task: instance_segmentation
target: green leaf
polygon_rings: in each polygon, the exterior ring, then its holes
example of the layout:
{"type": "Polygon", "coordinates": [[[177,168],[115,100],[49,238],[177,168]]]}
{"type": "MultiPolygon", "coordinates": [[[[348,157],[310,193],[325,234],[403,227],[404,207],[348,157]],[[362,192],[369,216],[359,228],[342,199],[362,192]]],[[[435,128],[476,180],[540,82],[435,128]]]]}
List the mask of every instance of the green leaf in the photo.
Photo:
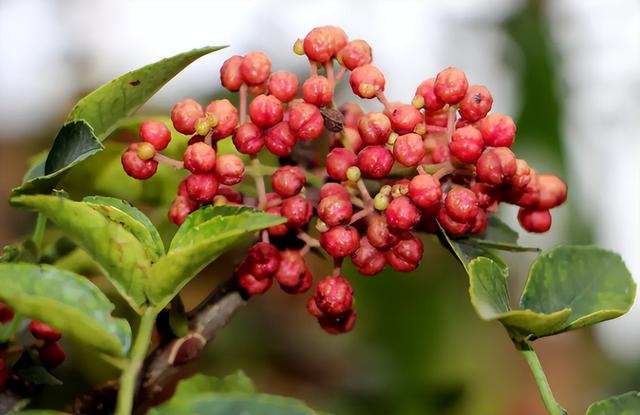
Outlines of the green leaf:
{"type": "MultiPolygon", "coordinates": [[[[115,221],[101,213],[89,204],[84,202],[77,202],[55,196],[37,195],[23,195],[12,199],[13,203],[31,208],[40,212],[65,232],[67,236],[83,249],[102,267],[112,283],[135,310],[139,312],[146,299],[144,293],[144,286],[151,269],[150,259],[148,251],[142,244],[122,223],[115,221]]],[[[109,210],[116,216],[120,210],[103,205],[102,209],[109,210]]]]}
{"type": "Polygon", "coordinates": [[[147,288],[147,296],[155,305],[164,306],[201,270],[208,264],[213,261],[242,238],[253,235],[256,231],[285,222],[286,218],[245,207],[220,206],[216,207],[207,206],[189,215],[177,232],[172,241],[168,253],[153,265],[150,279],[147,288]]]}
{"type": "Polygon", "coordinates": [[[612,252],[589,246],[562,246],[541,255],[532,265],[520,302],[522,307],[543,313],[552,313],[565,308],[571,309],[571,313],[562,331],[575,329],[594,324],[623,315],[629,310],[635,298],[636,284],[620,256],[612,252]]]}
{"type": "Polygon", "coordinates": [[[596,402],[589,406],[585,415],[636,415],[640,413],[640,392],[627,392],[627,393],[596,402]]]}
{"type": "Polygon", "coordinates": [[[227,376],[222,379],[215,377],[197,374],[180,382],[177,387],[174,395],[174,399],[187,399],[194,395],[204,393],[234,393],[255,394],[256,392],[254,383],[243,371],[239,370],[234,373],[227,376]]]}
{"type": "Polygon", "coordinates": [[[488,225],[486,230],[482,236],[483,240],[516,245],[519,237],[518,232],[514,230],[501,220],[494,215],[490,215],[488,219],[488,225]]]}
{"type": "Polygon", "coordinates": [[[87,203],[108,218],[120,223],[149,249],[152,259],[155,260],[165,253],[164,246],[158,231],[147,216],[128,202],[120,199],[110,197],[98,196],[87,196],[82,201],[87,203]]]}
{"type": "Polygon", "coordinates": [[[99,152],[104,148],[101,143],[117,126],[119,122],[133,114],[166,83],[192,62],[205,55],[224,47],[206,47],[173,56],[143,67],[123,75],[103,85],[83,98],[74,106],[65,123],[58,133],[45,161],[31,168],[24,183],[13,190],[13,195],[38,192],[49,193],[60,179],[62,174],[81,161],[99,152]]]}
{"type": "Polygon", "coordinates": [[[68,336],[88,344],[105,353],[120,356],[125,354],[129,348],[131,339],[131,330],[126,320],[113,318],[111,313],[115,307],[101,291],[88,280],[82,276],[47,265],[17,264],[0,264],[0,300],[13,308],[18,313],[45,322],[68,336]]]}

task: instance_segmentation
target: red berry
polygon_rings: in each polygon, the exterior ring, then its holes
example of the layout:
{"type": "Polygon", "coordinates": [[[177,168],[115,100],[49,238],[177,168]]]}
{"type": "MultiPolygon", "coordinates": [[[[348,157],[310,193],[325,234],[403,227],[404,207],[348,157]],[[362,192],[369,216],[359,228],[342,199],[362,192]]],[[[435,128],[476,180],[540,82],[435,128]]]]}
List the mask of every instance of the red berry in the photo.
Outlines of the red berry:
{"type": "Polygon", "coordinates": [[[257,96],[261,94],[265,94],[267,91],[267,83],[265,82],[263,83],[249,86],[248,88],[248,92],[249,96],[253,97],[257,96]]]}
{"type": "Polygon", "coordinates": [[[435,126],[446,128],[448,124],[448,109],[443,109],[438,111],[432,112],[425,112],[424,116],[425,118],[425,124],[435,126]]]}
{"type": "Polygon", "coordinates": [[[421,136],[414,133],[411,133],[398,136],[393,146],[393,153],[396,160],[403,165],[409,167],[417,166],[426,155],[426,150],[421,136]]]}
{"type": "Polygon", "coordinates": [[[499,191],[492,186],[482,183],[476,182],[471,185],[470,189],[475,193],[478,202],[478,206],[482,208],[487,208],[497,202],[499,198],[499,191]]]}
{"type": "Polygon", "coordinates": [[[533,209],[539,209],[539,202],[541,198],[541,192],[538,184],[539,180],[539,177],[536,172],[532,168],[530,175],[530,180],[526,187],[523,189],[512,188],[506,195],[506,200],[510,203],[523,207],[533,209]]]}
{"type": "Polygon", "coordinates": [[[300,286],[301,282],[305,279],[305,275],[308,271],[303,258],[298,251],[290,250],[286,250],[282,252],[280,265],[275,275],[276,280],[285,291],[290,293],[300,286]]]}
{"type": "Polygon", "coordinates": [[[340,275],[335,276],[328,276],[318,282],[314,296],[315,302],[318,308],[323,314],[338,315],[350,311],[353,304],[353,288],[347,279],[340,275]]]}
{"type": "Polygon", "coordinates": [[[12,320],[14,316],[14,312],[10,307],[3,303],[0,303],[0,324],[6,323],[12,320]]]}
{"type": "Polygon", "coordinates": [[[302,96],[305,102],[319,107],[323,107],[331,104],[333,97],[333,90],[329,81],[325,76],[315,75],[306,79],[302,86],[302,96]]]}
{"type": "Polygon", "coordinates": [[[201,105],[192,99],[186,99],[175,104],[171,112],[171,118],[174,128],[179,132],[186,135],[192,135],[195,131],[195,124],[198,119],[204,116],[204,113],[201,105]]]}
{"type": "Polygon", "coordinates": [[[264,136],[264,143],[268,150],[273,154],[281,157],[288,156],[291,152],[296,142],[296,137],[286,121],[282,121],[265,131],[264,136]]]}
{"type": "Polygon", "coordinates": [[[408,272],[417,268],[423,256],[424,250],[422,241],[414,235],[409,234],[405,239],[401,239],[386,252],[386,260],[394,270],[402,272],[408,272]]]}
{"type": "Polygon", "coordinates": [[[420,222],[420,212],[417,207],[413,204],[409,198],[405,196],[401,196],[392,200],[385,211],[385,215],[388,226],[392,229],[397,230],[411,230],[420,222]]]}
{"type": "MultiPolygon", "coordinates": [[[[268,228],[269,234],[276,237],[286,235],[288,231],[287,223],[283,223],[281,224],[272,226],[268,228]]],[[[282,216],[281,206],[274,206],[267,209],[266,212],[270,214],[282,216]]]]}
{"type": "Polygon", "coordinates": [[[415,205],[423,209],[429,210],[439,205],[441,199],[442,193],[439,180],[428,174],[419,174],[412,178],[409,184],[409,191],[408,195],[415,205]]]}
{"type": "Polygon", "coordinates": [[[392,131],[391,128],[391,122],[385,114],[377,112],[372,112],[362,116],[359,120],[358,125],[358,131],[363,142],[369,145],[384,145],[388,140],[388,138],[392,131]]]}
{"type": "Polygon", "coordinates": [[[253,123],[260,128],[267,128],[272,126],[281,121],[282,121],[284,113],[282,103],[279,99],[271,95],[259,95],[253,99],[249,106],[249,115],[253,123]]]}
{"type": "Polygon", "coordinates": [[[337,58],[347,69],[352,70],[358,67],[371,63],[372,57],[371,48],[367,42],[360,39],[350,41],[350,42],[337,53],[337,58]]]}
{"type": "Polygon", "coordinates": [[[432,162],[436,164],[442,163],[449,160],[450,156],[450,152],[449,147],[446,143],[439,143],[434,149],[431,154],[432,162]]]}
{"type": "Polygon", "coordinates": [[[500,147],[510,147],[513,143],[515,138],[516,126],[511,117],[508,116],[501,113],[495,113],[487,116],[478,122],[477,126],[481,133],[484,141],[487,146],[500,147]]]}
{"type": "Polygon", "coordinates": [[[265,82],[271,72],[271,62],[267,55],[261,52],[250,52],[244,56],[240,66],[240,72],[245,83],[251,86],[259,85],[265,82]]]}
{"type": "Polygon", "coordinates": [[[233,106],[229,100],[225,99],[212,101],[205,109],[206,113],[213,114],[217,120],[216,126],[211,130],[212,136],[215,140],[220,140],[232,134],[238,123],[238,110],[233,106]]]}
{"type": "Polygon", "coordinates": [[[299,82],[297,76],[291,72],[282,70],[274,73],[270,77],[267,85],[269,94],[284,102],[288,102],[294,99],[298,90],[299,82]]]}
{"type": "Polygon", "coordinates": [[[62,336],[60,332],[50,326],[46,324],[36,320],[32,320],[29,325],[29,329],[32,335],[37,339],[43,340],[47,342],[55,342],[59,340],[62,336]]]}
{"type": "Polygon", "coordinates": [[[152,144],[157,151],[164,150],[168,145],[171,139],[171,133],[167,126],[162,122],[151,120],[146,120],[141,124],[139,132],[140,138],[145,142],[152,144]]]}
{"type": "Polygon", "coordinates": [[[508,180],[515,174],[517,169],[515,156],[512,151],[505,147],[499,147],[490,149],[484,152],[476,162],[476,173],[479,180],[485,183],[496,186],[501,184],[508,180]]]}
{"type": "Polygon", "coordinates": [[[184,152],[183,159],[185,168],[194,173],[206,173],[212,171],[216,164],[216,152],[211,146],[203,142],[197,142],[188,146],[184,152]]]}
{"type": "Polygon", "coordinates": [[[225,154],[218,156],[215,168],[215,173],[216,177],[220,183],[229,186],[237,184],[241,182],[243,178],[245,166],[243,161],[237,156],[233,154],[225,154]]]}
{"type": "Polygon", "coordinates": [[[355,324],[356,318],[356,314],[355,310],[351,310],[347,312],[339,315],[324,315],[318,318],[318,322],[323,330],[330,334],[336,335],[339,334],[346,333],[352,330],[355,324]]]}
{"type": "Polygon", "coordinates": [[[290,197],[300,193],[300,192],[306,183],[306,178],[304,172],[300,167],[294,166],[283,166],[276,169],[271,178],[273,190],[279,195],[284,198],[290,197]]]}
{"type": "Polygon", "coordinates": [[[423,117],[422,113],[410,104],[403,104],[398,106],[391,112],[390,119],[392,128],[396,133],[401,135],[404,134],[413,133],[417,125],[423,121],[423,117]]]}
{"type": "Polygon", "coordinates": [[[351,102],[347,102],[339,108],[344,118],[343,124],[345,127],[356,128],[358,127],[359,119],[364,115],[364,111],[362,109],[358,104],[351,102]]]}
{"type": "Polygon", "coordinates": [[[186,188],[190,198],[198,202],[204,203],[212,201],[217,192],[218,186],[218,182],[213,174],[198,174],[194,173],[186,177],[186,188]]]}
{"type": "Polygon", "coordinates": [[[334,258],[342,258],[351,255],[359,247],[359,237],[358,232],[354,227],[341,225],[332,228],[320,235],[320,244],[328,254],[334,258]]]}
{"type": "Polygon", "coordinates": [[[370,215],[367,219],[367,225],[366,238],[369,243],[376,248],[383,250],[388,248],[397,242],[398,237],[390,231],[390,230],[385,217],[378,215],[370,215]]]}
{"type": "Polygon", "coordinates": [[[43,365],[48,368],[54,368],[60,365],[64,361],[66,357],[65,353],[63,349],[58,343],[52,342],[48,342],[41,346],[38,350],[39,359],[43,365]]]}
{"type": "Polygon", "coordinates": [[[552,222],[552,218],[549,210],[532,210],[524,208],[521,208],[518,213],[518,220],[522,227],[529,232],[538,233],[543,233],[549,230],[552,222]]]}
{"type": "Polygon", "coordinates": [[[482,153],[484,149],[484,142],[480,131],[471,126],[466,126],[455,130],[452,136],[452,139],[449,145],[450,154],[454,156],[457,159],[465,163],[475,163],[482,153]]]}
{"type": "Polygon", "coordinates": [[[342,143],[344,147],[349,149],[355,153],[358,153],[362,149],[363,145],[363,141],[359,133],[356,129],[348,127],[344,127],[342,133],[342,143]]]}
{"type": "Polygon", "coordinates": [[[386,147],[377,145],[370,145],[361,150],[357,157],[358,161],[358,166],[364,176],[376,179],[384,178],[390,173],[394,160],[392,153],[386,147]]]}
{"type": "Polygon", "coordinates": [[[301,294],[306,292],[310,289],[313,284],[313,275],[311,271],[308,267],[305,267],[304,273],[299,277],[299,283],[296,285],[291,287],[280,284],[283,291],[289,294],[301,294]]]}
{"type": "Polygon", "coordinates": [[[168,213],[168,219],[173,223],[177,225],[181,225],[189,214],[194,211],[198,208],[198,203],[190,199],[190,197],[186,195],[179,195],[172,203],[168,213]]]}
{"type": "Polygon", "coordinates": [[[324,120],[320,111],[316,106],[303,102],[301,102],[291,107],[288,111],[288,122],[289,126],[294,132],[298,139],[305,141],[312,140],[320,136],[324,127],[324,120]]]}
{"type": "Polygon", "coordinates": [[[434,90],[434,86],[435,78],[431,78],[422,82],[416,90],[415,95],[423,97],[424,107],[427,111],[436,111],[440,110],[444,107],[445,103],[441,99],[437,97],[434,90]]]}
{"type": "Polygon", "coordinates": [[[353,212],[353,208],[349,199],[337,195],[333,195],[321,199],[318,205],[317,212],[319,218],[330,227],[348,223],[351,219],[353,212]]]}
{"type": "Polygon", "coordinates": [[[474,192],[469,189],[461,187],[456,187],[448,192],[445,199],[445,205],[446,213],[453,219],[458,222],[471,222],[477,214],[478,210],[478,203],[474,192]]]}
{"type": "Polygon", "coordinates": [[[272,285],[273,280],[270,278],[260,279],[256,279],[255,276],[250,273],[248,269],[248,266],[244,261],[240,266],[237,272],[239,286],[250,296],[253,296],[262,294],[266,292],[272,285]]]}
{"type": "Polygon", "coordinates": [[[456,68],[448,67],[438,73],[434,82],[434,92],[439,99],[448,104],[456,104],[462,100],[466,93],[468,88],[468,82],[464,72],[456,68]]]}
{"type": "Polygon", "coordinates": [[[347,42],[346,36],[342,30],[334,26],[322,26],[311,30],[304,39],[303,44],[303,49],[309,60],[322,63],[330,61],[337,52],[344,47],[347,42]]]}
{"type": "Polygon", "coordinates": [[[325,183],[320,189],[319,193],[320,195],[320,199],[335,195],[350,201],[350,195],[348,191],[345,187],[338,183],[325,183]]]}
{"type": "Polygon", "coordinates": [[[347,175],[347,170],[351,167],[356,166],[358,162],[358,157],[352,152],[344,148],[335,148],[326,156],[326,169],[328,174],[333,180],[340,181],[344,181],[348,180],[347,175]]]}
{"type": "Polygon", "coordinates": [[[354,265],[358,268],[359,272],[365,275],[376,275],[383,269],[386,264],[385,254],[368,243],[364,237],[358,249],[352,254],[351,258],[354,265]]]}
{"type": "Polygon", "coordinates": [[[311,296],[308,300],[306,304],[307,311],[313,316],[318,318],[323,316],[324,314],[318,307],[315,300],[314,296],[311,296]]]}
{"type": "Polygon", "coordinates": [[[129,176],[139,180],[145,180],[151,177],[157,172],[158,162],[153,159],[145,160],[141,160],[137,154],[138,143],[132,143],[121,157],[121,162],[124,170],[129,176]]]}
{"type": "Polygon", "coordinates": [[[288,219],[288,226],[294,228],[302,227],[308,224],[313,214],[313,207],[310,201],[301,195],[296,195],[283,201],[281,211],[281,215],[288,219]]]}
{"type": "Polygon", "coordinates": [[[245,123],[238,128],[233,136],[233,142],[236,148],[240,153],[253,155],[258,153],[262,148],[264,144],[264,138],[262,132],[259,127],[250,123],[245,123]]]}
{"type": "Polygon", "coordinates": [[[474,234],[483,234],[488,226],[488,218],[486,212],[482,209],[478,209],[477,214],[471,223],[471,227],[470,232],[474,234]]]}
{"type": "Polygon", "coordinates": [[[383,92],[385,87],[385,78],[381,71],[376,67],[370,64],[368,64],[356,68],[352,71],[349,80],[352,89],[355,94],[362,98],[368,99],[376,97],[377,92],[383,92]]]}
{"type": "Polygon", "coordinates": [[[532,180],[532,176],[531,169],[527,162],[521,159],[516,159],[516,170],[515,174],[511,177],[511,185],[513,189],[518,190],[526,188],[532,180]]]}
{"type": "Polygon", "coordinates": [[[243,59],[240,55],[234,55],[225,61],[222,66],[220,70],[220,77],[223,87],[230,91],[234,92],[239,90],[243,82],[243,78],[240,69],[243,59]]]}
{"type": "Polygon", "coordinates": [[[493,99],[488,89],[482,85],[471,85],[466,94],[459,104],[459,113],[464,120],[471,122],[475,122],[486,116],[486,115],[491,109],[493,103],[493,99]]]}
{"type": "Polygon", "coordinates": [[[266,242],[258,242],[250,248],[247,254],[246,260],[249,272],[257,279],[259,280],[273,277],[280,266],[280,251],[273,245],[266,242]]]}
{"type": "Polygon", "coordinates": [[[471,227],[468,223],[464,222],[460,222],[456,221],[448,215],[447,211],[443,206],[438,213],[438,221],[445,230],[448,233],[455,236],[461,236],[465,234],[469,231],[471,227]]]}
{"type": "Polygon", "coordinates": [[[540,195],[537,208],[540,210],[547,210],[558,206],[565,202],[567,198],[567,193],[568,193],[566,184],[559,178],[553,175],[538,175],[538,184],[540,195]]]}

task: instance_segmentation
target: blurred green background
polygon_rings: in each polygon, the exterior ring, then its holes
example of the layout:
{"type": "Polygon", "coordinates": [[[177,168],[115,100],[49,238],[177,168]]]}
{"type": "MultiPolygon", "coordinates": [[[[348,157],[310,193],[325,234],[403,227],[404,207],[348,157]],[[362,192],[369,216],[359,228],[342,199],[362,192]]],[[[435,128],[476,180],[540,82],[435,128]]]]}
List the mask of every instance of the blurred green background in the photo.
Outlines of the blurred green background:
{"type": "MultiPolygon", "coordinates": [[[[386,271],[375,277],[362,277],[349,265],[346,270],[356,290],[358,317],[355,331],[343,336],[328,336],[305,311],[304,298],[285,295],[276,289],[251,301],[212,344],[198,361],[186,367],[185,371],[224,375],[240,367],[265,391],[302,398],[315,408],[338,414],[534,415],[544,413],[532,376],[500,326],[480,321],[468,301],[466,277],[460,265],[431,237],[427,237],[422,267],[408,275],[386,271]]],[[[558,52],[551,39],[543,1],[523,1],[505,21],[497,22],[495,29],[504,33],[512,46],[499,58],[514,76],[518,102],[516,153],[536,166],[567,178],[566,149],[562,136],[564,116],[563,83],[558,73],[558,52]]],[[[640,372],[634,364],[621,364],[606,357],[589,329],[534,342],[557,398],[573,414],[583,413],[590,402],[615,393],[639,388],[640,372]]],[[[127,139],[126,133],[108,144],[108,150],[78,167],[62,184],[73,196],[79,196],[94,192],[124,197],[145,208],[167,237],[176,229],[165,220],[165,213],[180,177],[166,169],[148,183],[141,184],[127,178],[121,170],[118,157],[127,139]]],[[[56,372],[66,386],[49,388],[35,404],[60,406],[94,385],[116,376],[115,372],[86,348],[66,342],[69,358],[56,372]]],[[[0,140],[0,193],[6,195],[21,179],[31,156],[48,147],[64,114],[58,120],[29,135],[0,140]]],[[[594,231],[573,199],[554,216],[558,230],[552,240],[566,243],[592,243],[594,231]]],[[[227,276],[239,255],[232,253],[212,265],[186,288],[183,297],[187,306],[194,306],[219,281],[227,276]]],[[[4,204],[0,206],[0,243],[6,244],[29,233],[33,224],[33,216],[4,204]]],[[[508,255],[512,268],[512,297],[517,299],[531,254],[508,255]]],[[[314,274],[318,278],[329,272],[331,265],[317,258],[313,260],[314,274]]],[[[202,103],[222,91],[192,92],[202,103]]],[[[144,109],[149,115],[168,109],[168,105],[144,109]]],[[[549,246],[550,241],[538,236],[533,243],[549,246]]],[[[444,47],[455,47],[455,39],[449,39],[444,47]]],[[[99,278],[95,279],[109,291],[110,287],[99,278]]],[[[378,56],[385,54],[373,45],[378,56]]],[[[89,263],[85,270],[94,275],[89,263]]]]}

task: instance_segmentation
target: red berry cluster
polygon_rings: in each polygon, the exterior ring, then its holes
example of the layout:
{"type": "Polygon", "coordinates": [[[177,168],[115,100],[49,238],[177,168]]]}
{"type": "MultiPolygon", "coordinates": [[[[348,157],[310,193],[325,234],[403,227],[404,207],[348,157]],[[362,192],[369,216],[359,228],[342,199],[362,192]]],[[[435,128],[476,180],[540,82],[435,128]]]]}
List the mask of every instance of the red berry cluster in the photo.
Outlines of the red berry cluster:
{"type": "Polygon", "coordinates": [[[253,246],[237,270],[239,283],[249,296],[264,293],[271,287],[274,277],[285,292],[295,294],[308,291],[314,280],[302,257],[312,248],[320,246],[334,259],[334,274],[319,281],[306,307],[326,331],[333,333],[347,332],[354,326],[353,291],[340,269],[347,256],[363,275],[376,275],[387,265],[399,272],[416,270],[423,255],[423,244],[415,231],[438,232],[438,224],[454,237],[485,232],[488,214],[494,213],[501,201],[521,206],[518,218],[525,230],[544,233],[551,225],[550,209],[565,202],[568,188],[557,176],[539,174],[510,150],[517,128],[509,116],[490,112],[494,100],[485,85],[470,85],[463,71],[449,67],[419,85],[410,103],[390,103],[384,95],[385,77],[372,62],[372,51],[366,40],[350,40],[341,28],[330,26],[317,27],[293,44],[294,53],[307,56],[311,75],[300,85],[297,75],[287,71],[271,72],[271,60],[261,51],[226,59],[220,71],[221,84],[230,91],[239,91],[238,110],[227,100],[215,100],[204,109],[190,98],[175,105],[170,116],[176,131],[192,136],[182,161],[172,160],[159,153],[171,139],[167,126],[151,120],[143,124],[139,133],[143,143],[132,144],[121,158],[126,172],[137,179],[149,178],[156,170],[158,161],[192,172],[183,182],[168,217],[178,225],[199,205],[213,203],[245,203],[286,218],[287,222],[262,232],[262,240],[253,246]],[[325,183],[319,190],[319,198],[305,190],[313,161],[301,168],[290,160],[298,141],[327,140],[325,183]],[[251,156],[251,166],[246,166],[256,185],[257,201],[230,188],[242,180],[245,169],[242,160],[233,155],[216,155],[216,142],[230,136],[238,152],[251,156]],[[362,99],[378,99],[382,110],[365,113],[357,103],[345,103],[336,110],[333,98],[336,86],[348,72],[351,91],[362,99]],[[268,193],[257,154],[264,149],[278,157],[282,165],[271,170],[271,193],[268,193]],[[318,239],[307,233],[315,213],[318,239]]]}

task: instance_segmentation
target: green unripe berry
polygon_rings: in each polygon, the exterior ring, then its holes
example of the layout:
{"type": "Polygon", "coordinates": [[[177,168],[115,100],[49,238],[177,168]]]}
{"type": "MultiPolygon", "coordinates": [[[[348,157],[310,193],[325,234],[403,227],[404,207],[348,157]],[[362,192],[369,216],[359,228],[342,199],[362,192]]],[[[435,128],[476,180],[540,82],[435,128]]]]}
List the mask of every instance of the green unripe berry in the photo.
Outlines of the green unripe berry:
{"type": "Polygon", "coordinates": [[[374,198],[374,208],[380,211],[383,211],[388,207],[389,203],[389,197],[384,195],[380,193],[378,193],[374,198]]]}
{"type": "Polygon", "coordinates": [[[151,159],[155,156],[156,152],[156,151],[155,147],[151,144],[146,142],[141,142],[143,143],[139,143],[137,150],[137,155],[141,160],[146,161],[151,159]]]}
{"type": "Polygon", "coordinates": [[[353,182],[357,182],[361,177],[361,173],[360,169],[356,166],[353,166],[348,168],[346,172],[347,178],[349,181],[353,182]]]}

